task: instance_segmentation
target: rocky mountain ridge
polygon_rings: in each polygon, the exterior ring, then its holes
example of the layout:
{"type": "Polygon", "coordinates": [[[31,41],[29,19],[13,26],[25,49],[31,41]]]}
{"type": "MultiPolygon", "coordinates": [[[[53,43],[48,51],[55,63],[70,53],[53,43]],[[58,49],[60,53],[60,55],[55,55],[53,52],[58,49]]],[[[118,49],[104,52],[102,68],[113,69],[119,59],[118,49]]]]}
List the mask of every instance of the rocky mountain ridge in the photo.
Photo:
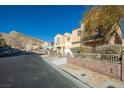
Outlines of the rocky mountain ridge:
{"type": "Polygon", "coordinates": [[[35,50],[42,49],[44,41],[33,38],[28,36],[24,35],[21,33],[14,31],[9,32],[11,33],[0,33],[2,34],[2,38],[6,41],[7,45],[12,47],[13,48],[14,48],[22,50],[27,50],[27,51],[31,50],[35,50]]]}

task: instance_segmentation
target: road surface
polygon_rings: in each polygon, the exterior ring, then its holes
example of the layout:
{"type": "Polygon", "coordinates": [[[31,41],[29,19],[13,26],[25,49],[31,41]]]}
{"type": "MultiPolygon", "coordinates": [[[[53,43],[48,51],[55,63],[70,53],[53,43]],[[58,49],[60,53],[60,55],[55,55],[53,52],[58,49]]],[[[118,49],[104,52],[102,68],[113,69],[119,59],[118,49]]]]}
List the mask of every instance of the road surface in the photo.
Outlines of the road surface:
{"type": "Polygon", "coordinates": [[[64,88],[79,87],[75,84],[70,80],[56,70],[54,69],[46,62],[40,57],[37,55],[21,55],[23,56],[10,57],[4,58],[0,58],[0,87],[4,87],[19,88],[64,88]]]}

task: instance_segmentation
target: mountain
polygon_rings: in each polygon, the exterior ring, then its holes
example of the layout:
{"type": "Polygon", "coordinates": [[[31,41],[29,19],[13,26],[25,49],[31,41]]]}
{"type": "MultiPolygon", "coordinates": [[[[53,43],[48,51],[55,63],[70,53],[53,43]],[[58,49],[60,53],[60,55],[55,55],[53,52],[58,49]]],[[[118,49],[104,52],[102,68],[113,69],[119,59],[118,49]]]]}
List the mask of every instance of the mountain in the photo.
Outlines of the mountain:
{"type": "Polygon", "coordinates": [[[6,41],[7,45],[11,46],[12,48],[16,48],[17,49],[29,51],[32,50],[38,50],[42,49],[43,45],[44,42],[41,40],[36,39],[28,36],[24,35],[21,33],[15,31],[11,31],[11,32],[7,34],[8,33],[0,33],[2,34],[2,38],[6,41]]]}

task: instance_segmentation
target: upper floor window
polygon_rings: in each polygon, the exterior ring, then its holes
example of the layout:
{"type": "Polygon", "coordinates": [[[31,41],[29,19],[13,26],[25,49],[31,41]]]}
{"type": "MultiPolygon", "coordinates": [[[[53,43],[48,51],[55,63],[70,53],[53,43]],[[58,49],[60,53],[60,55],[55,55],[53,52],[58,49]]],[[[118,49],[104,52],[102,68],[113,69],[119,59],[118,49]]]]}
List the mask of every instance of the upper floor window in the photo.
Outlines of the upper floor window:
{"type": "Polygon", "coordinates": [[[57,38],[57,42],[55,43],[60,44],[60,38],[57,38]]]}
{"type": "Polygon", "coordinates": [[[70,41],[70,36],[68,36],[67,39],[67,41],[70,41]]]}
{"type": "Polygon", "coordinates": [[[77,32],[77,36],[80,36],[81,35],[81,31],[80,30],[77,32]]]}

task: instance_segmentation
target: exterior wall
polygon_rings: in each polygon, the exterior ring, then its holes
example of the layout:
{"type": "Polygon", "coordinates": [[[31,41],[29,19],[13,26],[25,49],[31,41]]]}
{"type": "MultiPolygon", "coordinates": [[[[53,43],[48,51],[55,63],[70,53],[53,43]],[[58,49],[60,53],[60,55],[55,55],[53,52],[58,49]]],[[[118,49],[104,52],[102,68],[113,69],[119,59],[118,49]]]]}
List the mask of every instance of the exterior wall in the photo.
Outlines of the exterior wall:
{"type": "Polygon", "coordinates": [[[115,36],[112,36],[109,41],[108,43],[112,45],[116,44],[115,43],[115,36]]]}
{"type": "Polygon", "coordinates": [[[47,42],[44,42],[43,46],[44,50],[51,49],[52,48],[51,43],[47,42]]]}
{"type": "Polygon", "coordinates": [[[54,38],[54,48],[57,52],[58,53],[62,54],[63,55],[64,54],[63,49],[64,41],[63,43],[64,40],[63,35],[59,34],[57,34],[54,38]],[[59,37],[59,41],[58,43],[58,39],[59,37]]]}
{"type": "Polygon", "coordinates": [[[123,49],[122,56],[122,81],[124,81],[124,51],[123,49]]]}
{"type": "Polygon", "coordinates": [[[62,45],[65,46],[65,36],[62,36],[62,45]]]}
{"type": "Polygon", "coordinates": [[[62,37],[64,37],[60,34],[57,34],[54,39],[54,42],[55,46],[61,46],[62,44],[62,37]],[[58,39],[59,37],[60,41],[58,43],[58,39]]]}
{"type": "Polygon", "coordinates": [[[124,39],[122,39],[122,45],[124,48],[124,39]]]}
{"type": "Polygon", "coordinates": [[[85,27],[84,23],[81,23],[80,27],[81,33],[81,40],[84,36],[85,27]]]}
{"type": "MultiPolygon", "coordinates": [[[[120,80],[121,78],[121,64],[108,63],[104,62],[100,62],[94,61],[92,59],[92,63],[91,61],[82,60],[78,58],[70,57],[68,57],[67,60],[68,63],[74,64],[82,67],[87,69],[95,71],[108,76],[115,78],[120,80]]],[[[124,72],[123,74],[123,81],[124,79],[124,72]]],[[[124,64],[123,67],[124,69],[124,64]]]]}
{"type": "Polygon", "coordinates": [[[65,44],[64,53],[65,55],[70,54],[71,55],[72,54],[70,48],[71,50],[72,45],[71,34],[69,33],[65,33],[64,35],[65,39],[65,43],[64,46],[65,44]],[[68,40],[68,37],[70,37],[70,40],[68,40]]]}
{"type": "Polygon", "coordinates": [[[72,55],[72,53],[70,49],[73,47],[80,47],[81,45],[81,36],[77,36],[77,32],[80,30],[84,30],[85,28],[83,22],[80,27],[81,28],[76,29],[72,31],[72,35],[71,33],[65,33],[64,35],[58,34],[54,37],[54,48],[53,49],[60,53],[64,55],[67,55],[68,53],[72,55]],[[60,44],[57,44],[57,38],[58,38],[62,39],[60,40],[60,44]],[[70,36],[70,40],[68,42],[67,37],[70,36]],[[60,49],[57,48],[58,46],[59,48],[60,49]],[[74,42],[73,44],[71,43],[74,42]]]}
{"type": "Polygon", "coordinates": [[[84,23],[81,23],[80,28],[82,30],[86,29],[85,28],[85,27],[84,23]]]}
{"type": "Polygon", "coordinates": [[[81,45],[81,43],[75,43],[77,44],[72,44],[72,47],[80,47],[81,45]]]}
{"type": "Polygon", "coordinates": [[[81,41],[81,32],[79,36],[78,35],[78,31],[82,30],[79,28],[80,29],[76,29],[72,31],[72,39],[71,37],[72,43],[72,47],[80,47],[81,43],[80,45],[81,41]]]}

